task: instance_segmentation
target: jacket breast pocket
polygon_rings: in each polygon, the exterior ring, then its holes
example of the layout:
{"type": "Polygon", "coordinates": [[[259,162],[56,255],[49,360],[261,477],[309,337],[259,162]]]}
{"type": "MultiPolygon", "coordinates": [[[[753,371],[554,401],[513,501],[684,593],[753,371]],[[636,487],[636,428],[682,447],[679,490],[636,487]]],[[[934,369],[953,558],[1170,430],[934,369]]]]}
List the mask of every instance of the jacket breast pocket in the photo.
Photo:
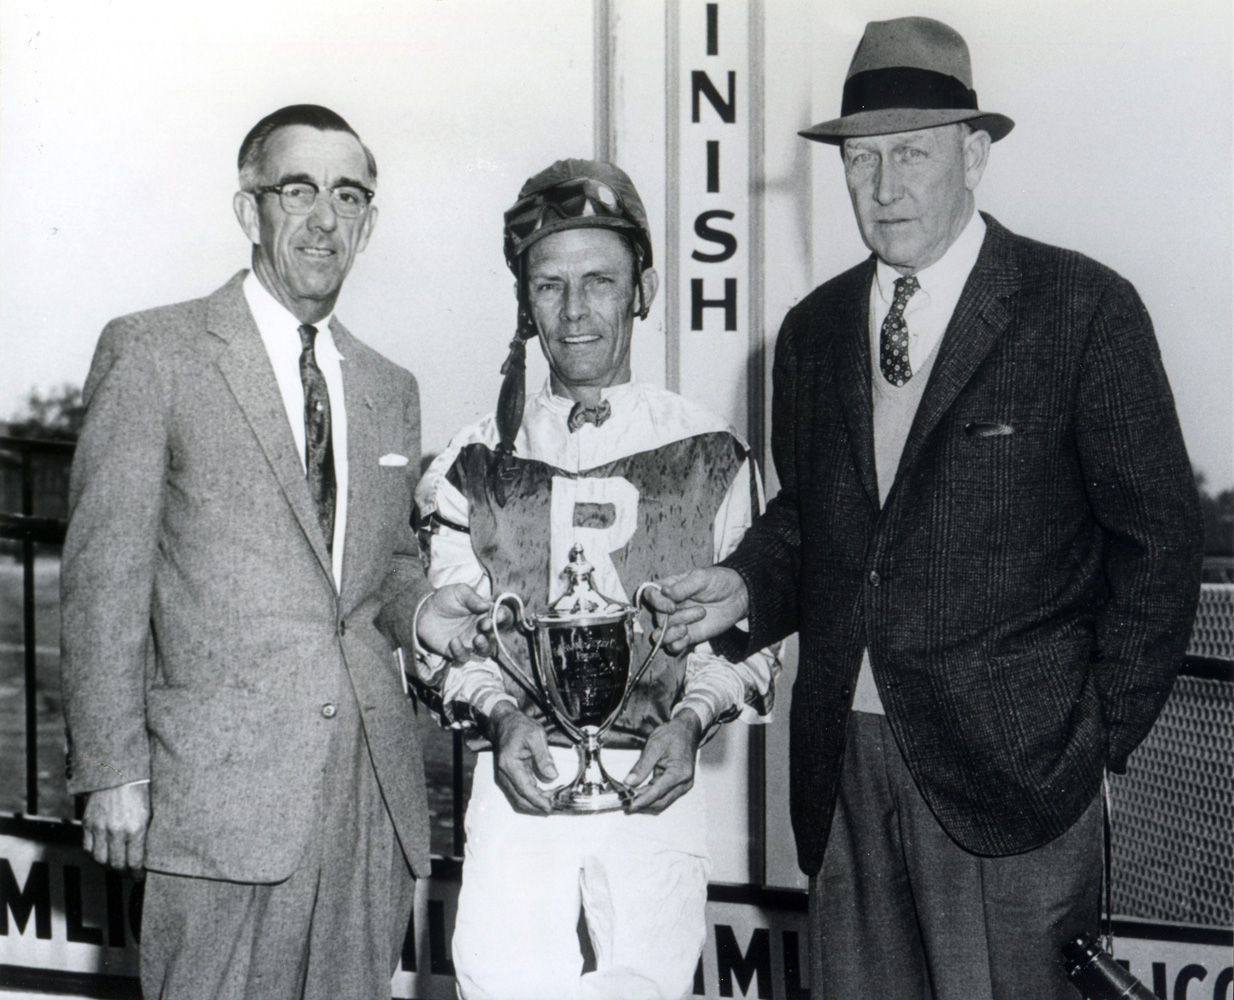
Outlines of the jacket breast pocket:
{"type": "Polygon", "coordinates": [[[382,455],[382,460],[378,465],[376,481],[380,494],[387,502],[408,503],[418,475],[418,468],[412,468],[405,455],[382,455]]]}
{"type": "Polygon", "coordinates": [[[963,431],[965,437],[978,439],[997,438],[1008,438],[1015,434],[1015,428],[1011,423],[995,420],[970,420],[964,424],[963,431]]]}

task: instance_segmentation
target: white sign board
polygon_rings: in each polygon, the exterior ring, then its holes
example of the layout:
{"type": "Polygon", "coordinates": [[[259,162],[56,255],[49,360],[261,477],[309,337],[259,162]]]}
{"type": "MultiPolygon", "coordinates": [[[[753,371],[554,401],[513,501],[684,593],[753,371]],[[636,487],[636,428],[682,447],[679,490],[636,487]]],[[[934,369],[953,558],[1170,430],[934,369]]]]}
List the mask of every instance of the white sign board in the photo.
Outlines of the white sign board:
{"type": "MultiPolygon", "coordinates": [[[[77,845],[81,836],[74,824],[0,819],[0,991],[7,997],[140,997],[137,980],[137,948],[140,928],[141,884],[103,871],[77,845]]],[[[809,1000],[805,895],[801,891],[712,884],[708,909],[708,937],[695,979],[694,996],[710,998],[756,997],[768,1000],[809,1000]]],[[[1141,936],[1116,938],[1116,957],[1165,1000],[1232,1000],[1230,931],[1198,928],[1172,928],[1124,923],[1115,929],[1141,936]]],[[[392,979],[391,996],[403,1000],[451,1000],[455,995],[450,946],[458,887],[457,864],[445,862],[441,876],[420,881],[399,968],[392,979]]]]}

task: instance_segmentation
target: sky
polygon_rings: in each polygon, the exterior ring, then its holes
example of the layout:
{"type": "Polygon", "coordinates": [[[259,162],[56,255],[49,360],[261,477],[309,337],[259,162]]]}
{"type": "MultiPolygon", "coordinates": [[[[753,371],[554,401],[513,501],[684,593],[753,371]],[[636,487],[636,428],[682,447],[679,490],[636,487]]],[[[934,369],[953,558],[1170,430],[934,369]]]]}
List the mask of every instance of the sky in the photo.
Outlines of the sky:
{"type": "MultiPolygon", "coordinates": [[[[338,314],[358,336],[416,373],[422,386],[425,450],[440,450],[453,431],[492,408],[515,315],[511,281],[500,254],[500,218],[525,178],[560,156],[591,156],[594,141],[592,4],[579,0],[452,0],[157,3],[139,0],[0,0],[0,420],[17,412],[30,389],[83,381],[97,334],[110,317],[207,294],[248,263],[248,246],[231,212],[238,142],[257,119],[282,104],[316,101],[342,112],[375,152],[380,167],[379,222],[339,301],[338,314]]],[[[1087,252],[1133,281],[1153,317],[1191,456],[1214,489],[1234,486],[1234,308],[1232,304],[1231,9],[1219,0],[1106,2],[936,0],[927,12],[956,26],[969,41],[981,105],[1015,117],[1017,130],[996,146],[977,201],[1014,231],[1087,252]]],[[[769,95],[786,79],[804,79],[808,109],[769,108],[767,142],[799,143],[792,129],[835,114],[845,66],[866,20],[925,10],[877,0],[762,0],[767,16],[769,95]],[[795,55],[782,59],[775,47],[790,35],[795,55]]],[[[863,256],[837,168],[825,147],[812,147],[791,161],[807,171],[786,183],[807,185],[812,258],[807,278],[785,292],[785,305],[863,256]]],[[[627,112],[617,146],[646,160],[660,155],[627,112]]],[[[656,0],[611,0],[629,20],[656,0]]],[[[769,232],[770,270],[785,244],[769,232]]],[[[635,58],[617,73],[642,72],[635,58]]]]}

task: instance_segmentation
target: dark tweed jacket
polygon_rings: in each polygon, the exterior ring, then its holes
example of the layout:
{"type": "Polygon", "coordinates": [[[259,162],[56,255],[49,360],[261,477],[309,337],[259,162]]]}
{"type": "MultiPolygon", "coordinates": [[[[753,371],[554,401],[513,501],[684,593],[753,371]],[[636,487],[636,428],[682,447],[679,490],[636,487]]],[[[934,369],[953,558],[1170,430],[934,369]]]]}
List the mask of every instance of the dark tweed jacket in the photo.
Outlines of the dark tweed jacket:
{"type": "MultiPolygon", "coordinates": [[[[1084,256],[1018,237],[987,216],[988,233],[942,343],[884,509],[879,508],[873,444],[867,309],[873,258],[816,289],[787,315],[775,348],[772,449],[783,488],[727,563],[743,575],[751,596],[749,647],[758,648],[799,630],[800,662],[791,705],[791,809],[801,868],[817,872],[831,823],[850,707],[863,649],[867,646],[887,718],[917,784],[942,825],[965,849],[990,856],[1021,852],[1048,842],[1072,825],[1099,787],[1103,766],[1120,772],[1163,706],[1185,649],[1198,595],[1202,534],[1196,490],[1149,319],[1131,284],[1084,256]]],[[[745,646],[732,632],[718,643],[726,654],[742,655],[745,646]]]]}

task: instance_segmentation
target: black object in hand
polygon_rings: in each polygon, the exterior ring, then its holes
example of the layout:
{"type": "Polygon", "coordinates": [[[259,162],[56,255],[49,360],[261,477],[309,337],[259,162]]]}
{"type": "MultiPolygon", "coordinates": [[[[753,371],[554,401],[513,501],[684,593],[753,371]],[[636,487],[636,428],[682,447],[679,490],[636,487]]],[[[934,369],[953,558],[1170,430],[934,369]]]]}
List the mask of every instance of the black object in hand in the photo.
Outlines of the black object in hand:
{"type": "Polygon", "coordinates": [[[1093,936],[1084,934],[1069,942],[1063,947],[1063,958],[1067,976],[1087,1000],[1157,1000],[1156,995],[1114,960],[1112,956],[1100,947],[1093,936]]]}

